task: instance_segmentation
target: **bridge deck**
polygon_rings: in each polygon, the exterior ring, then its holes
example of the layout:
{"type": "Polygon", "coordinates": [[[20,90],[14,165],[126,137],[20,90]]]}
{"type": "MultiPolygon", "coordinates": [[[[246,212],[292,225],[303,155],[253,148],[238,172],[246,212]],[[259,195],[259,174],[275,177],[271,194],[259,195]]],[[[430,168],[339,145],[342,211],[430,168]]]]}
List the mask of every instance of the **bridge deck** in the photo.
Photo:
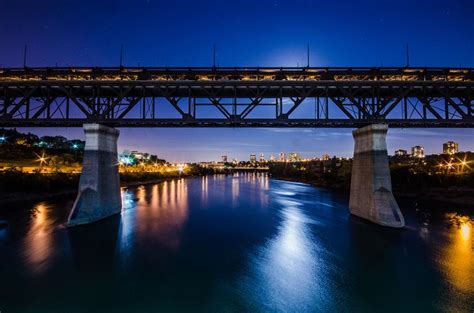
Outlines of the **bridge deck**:
{"type": "Polygon", "coordinates": [[[451,69],[447,68],[122,68],[18,68],[0,69],[0,126],[79,126],[87,122],[103,123],[111,126],[182,127],[359,127],[367,124],[384,122],[393,127],[474,127],[474,69],[468,68],[451,69]]]}
{"type": "Polygon", "coordinates": [[[0,68],[0,81],[70,80],[89,81],[97,80],[102,81],[131,80],[160,81],[181,81],[186,80],[199,81],[298,81],[402,81],[474,81],[474,68],[436,68],[432,67],[422,68],[396,67],[269,67],[141,67],[44,67],[42,68],[0,68]]]}

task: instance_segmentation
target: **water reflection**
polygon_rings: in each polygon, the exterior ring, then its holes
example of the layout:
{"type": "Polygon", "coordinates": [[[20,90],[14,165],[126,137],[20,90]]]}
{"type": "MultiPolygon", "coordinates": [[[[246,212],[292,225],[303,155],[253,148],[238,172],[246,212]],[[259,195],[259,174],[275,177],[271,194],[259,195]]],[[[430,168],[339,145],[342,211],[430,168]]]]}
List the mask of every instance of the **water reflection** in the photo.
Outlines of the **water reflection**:
{"type": "Polygon", "coordinates": [[[0,219],[0,245],[4,243],[6,239],[7,235],[7,229],[8,225],[7,222],[0,219]]]}
{"type": "Polygon", "coordinates": [[[147,238],[151,238],[162,246],[176,250],[179,246],[181,238],[181,231],[188,215],[188,189],[186,180],[180,179],[178,180],[166,181],[161,184],[150,186],[140,186],[135,191],[127,190],[123,190],[123,201],[122,224],[120,230],[119,250],[125,256],[130,254],[137,242],[141,242],[147,238]]]}
{"type": "Polygon", "coordinates": [[[121,220],[121,215],[115,215],[87,226],[80,226],[69,228],[67,230],[72,257],[76,268],[81,274],[94,275],[112,272],[116,263],[116,253],[115,249],[121,220]]]}
{"type": "Polygon", "coordinates": [[[53,225],[55,220],[49,213],[51,208],[44,203],[36,204],[31,211],[30,227],[24,239],[24,248],[25,260],[31,270],[35,272],[41,272],[48,266],[48,260],[54,251],[53,234],[54,229],[53,225]]]}
{"type": "MultiPolygon", "coordinates": [[[[255,311],[290,312],[304,312],[312,310],[320,304],[328,301],[330,297],[326,295],[324,282],[321,276],[321,269],[318,260],[318,239],[312,235],[311,224],[316,224],[302,209],[304,203],[293,196],[299,191],[287,191],[293,189],[303,189],[307,187],[295,186],[290,186],[282,184],[278,189],[275,184],[273,192],[274,200],[278,204],[281,221],[276,236],[271,239],[252,256],[249,263],[249,270],[240,284],[246,295],[250,294],[259,297],[250,301],[259,305],[267,306],[266,309],[255,307],[255,311]]],[[[260,184],[262,188],[268,184],[263,179],[260,184]]]]}
{"type": "Polygon", "coordinates": [[[446,273],[451,284],[463,292],[469,293],[474,291],[474,260],[473,255],[474,247],[472,235],[473,220],[468,216],[464,216],[454,213],[450,213],[446,215],[451,224],[450,230],[451,230],[447,245],[443,249],[441,261],[446,268],[446,273]]]}
{"type": "Polygon", "coordinates": [[[474,289],[474,219],[464,214],[444,214],[446,208],[418,210],[409,205],[404,205],[408,225],[407,229],[392,231],[362,221],[348,218],[347,197],[303,184],[273,180],[261,173],[238,173],[227,176],[223,175],[170,181],[160,184],[122,189],[123,212],[120,216],[80,228],[68,229],[63,227],[73,199],[42,202],[33,206],[19,205],[0,212],[0,222],[7,226],[0,230],[0,305],[10,305],[10,311],[31,311],[32,304],[60,304],[65,312],[81,311],[75,305],[86,303],[91,312],[158,311],[215,312],[318,312],[349,311],[353,312],[466,311],[474,300],[472,293],[474,289]]]}
{"type": "Polygon", "coordinates": [[[203,176],[201,179],[201,200],[203,204],[207,204],[208,198],[208,176],[203,176]]]}

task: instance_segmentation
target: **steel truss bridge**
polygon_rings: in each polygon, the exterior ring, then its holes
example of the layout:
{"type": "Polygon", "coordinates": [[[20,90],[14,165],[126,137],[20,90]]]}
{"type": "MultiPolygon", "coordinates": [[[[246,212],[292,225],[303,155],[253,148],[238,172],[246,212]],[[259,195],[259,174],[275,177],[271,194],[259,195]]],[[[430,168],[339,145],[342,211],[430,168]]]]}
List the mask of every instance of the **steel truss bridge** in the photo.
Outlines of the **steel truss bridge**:
{"type": "Polygon", "coordinates": [[[115,127],[355,127],[377,123],[386,123],[392,127],[474,127],[474,68],[326,68],[213,68],[92,68],[0,68],[0,126],[7,127],[55,126],[68,127],[78,127],[85,123],[99,123],[115,127]]]}

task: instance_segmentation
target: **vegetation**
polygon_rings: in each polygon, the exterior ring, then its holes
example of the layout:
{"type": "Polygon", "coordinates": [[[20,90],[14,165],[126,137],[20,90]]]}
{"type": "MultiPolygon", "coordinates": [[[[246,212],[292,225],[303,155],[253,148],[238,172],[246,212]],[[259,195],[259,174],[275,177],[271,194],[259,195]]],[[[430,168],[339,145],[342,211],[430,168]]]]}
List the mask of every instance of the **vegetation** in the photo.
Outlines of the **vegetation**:
{"type": "MultiPolygon", "coordinates": [[[[69,140],[61,136],[49,136],[39,137],[33,134],[23,134],[14,129],[0,129],[0,196],[7,196],[12,193],[55,193],[76,190],[79,183],[85,143],[79,140],[69,140]]],[[[125,184],[137,182],[147,182],[170,178],[194,175],[202,175],[215,173],[212,169],[207,169],[195,164],[170,164],[154,155],[143,154],[129,155],[122,156],[119,162],[120,180],[125,184]]]]}
{"type": "MultiPolygon", "coordinates": [[[[0,195],[17,192],[42,193],[54,193],[72,190],[76,190],[78,186],[80,177],[80,173],[66,173],[62,172],[46,173],[35,172],[31,173],[24,172],[14,168],[0,172],[0,195]]],[[[120,172],[120,181],[125,184],[137,182],[148,182],[171,178],[183,177],[201,175],[213,174],[213,170],[203,168],[197,165],[190,165],[183,171],[151,172],[120,172]]]]}
{"type": "Polygon", "coordinates": [[[350,179],[352,162],[353,161],[334,157],[333,159],[326,161],[276,162],[270,163],[269,167],[269,171],[272,176],[276,178],[294,180],[311,183],[322,186],[328,186],[338,188],[349,189],[350,185],[350,179]]]}
{"type": "Polygon", "coordinates": [[[15,192],[55,192],[77,188],[80,176],[79,174],[63,173],[60,172],[47,174],[38,172],[34,173],[26,173],[13,168],[5,171],[0,172],[0,194],[15,192]]]}
{"type": "MultiPolygon", "coordinates": [[[[420,159],[412,158],[408,156],[402,157],[391,157],[390,162],[391,179],[394,192],[401,195],[412,195],[421,196],[425,195],[429,198],[447,200],[458,198],[459,202],[468,203],[472,200],[474,188],[474,153],[467,152],[453,155],[433,155],[420,159]]],[[[350,190],[352,160],[334,158],[329,161],[291,162],[279,162],[270,164],[270,172],[273,177],[305,182],[327,187],[350,190]]]]}

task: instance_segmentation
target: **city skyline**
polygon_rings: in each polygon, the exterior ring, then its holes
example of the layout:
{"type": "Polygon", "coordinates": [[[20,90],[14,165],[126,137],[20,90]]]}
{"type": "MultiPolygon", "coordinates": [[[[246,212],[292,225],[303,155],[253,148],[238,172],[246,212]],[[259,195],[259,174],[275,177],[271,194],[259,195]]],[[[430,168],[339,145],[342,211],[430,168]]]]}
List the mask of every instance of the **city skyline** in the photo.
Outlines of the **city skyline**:
{"type": "MultiPolygon", "coordinates": [[[[122,128],[118,143],[118,150],[137,150],[156,155],[170,162],[200,162],[220,160],[221,156],[227,155],[229,159],[248,160],[251,153],[258,155],[262,152],[268,158],[272,154],[278,159],[280,152],[299,152],[303,158],[319,156],[324,154],[335,155],[342,157],[352,157],[353,151],[352,129],[235,129],[230,133],[231,137],[222,129],[217,133],[213,135],[214,142],[210,142],[203,146],[192,145],[200,136],[199,132],[206,132],[206,129],[193,129],[189,131],[184,129],[158,129],[165,134],[160,137],[151,136],[148,132],[143,133],[139,128],[122,128]],[[145,143],[139,146],[133,143],[136,136],[145,137],[145,143]],[[243,141],[240,135],[243,132],[247,132],[249,136],[243,141]],[[179,140],[179,145],[172,145],[174,140],[179,140]],[[256,138],[258,135],[263,136],[263,140],[256,138]],[[337,141],[327,139],[338,137],[337,141]],[[229,138],[227,142],[220,138],[229,138]],[[290,143],[283,142],[282,137],[290,143]],[[294,136],[299,136],[295,140],[294,136]],[[255,134],[254,138],[251,134],[255,134]]],[[[466,129],[388,129],[387,144],[389,154],[394,155],[396,150],[401,149],[410,151],[413,146],[419,145],[423,146],[426,155],[442,153],[444,143],[451,141],[459,142],[459,151],[474,151],[474,130],[466,129]]],[[[49,128],[39,128],[31,129],[17,128],[21,131],[28,131],[40,136],[49,135],[64,135],[64,131],[49,128]]],[[[86,139],[81,128],[70,129],[67,135],[67,139],[86,139]]]]}
{"type": "MultiPolygon", "coordinates": [[[[134,2],[126,1],[82,1],[80,6],[64,6],[55,1],[44,3],[22,0],[2,2],[0,13],[0,36],[10,44],[0,46],[0,67],[23,67],[24,48],[27,44],[26,66],[118,66],[120,62],[120,50],[123,45],[123,66],[213,66],[213,46],[216,46],[216,66],[307,66],[307,44],[310,49],[310,66],[405,66],[407,62],[406,48],[408,44],[410,66],[429,66],[474,67],[474,28],[471,18],[474,14],[474,6],[471,1],[454,1],[448,4],[441,1],[393,1],[333,2],[297,1],[293,3],[278,1],[244,1],[237,3],[209,1],[178,1],[174,3],[147,0],[134,2]],[[87,23],[69,23],[80,15],[87,17],[87,23]],[[109,12],[107,23],[103,22],[102,10],[109,12]],[[131,14],[142,17],[138,20],[126,18],[131,14]],[[382,34],[391,39],[379,42],[382,34]],[[430,29],[416,26],[430,24],[430,29]],[[188,16],[185,21],[177,16],[188,16]],[[338,22],[342,18],[346,23],[338,22]]],[[[241,160],[255,149],[268,155],[280,151],[299,151],[303,156],[328,154],[351,157],[353,148],[352,129],[152,129],[122,129],[119,139],[119,149],[148,151],[173,162],[209,160],[220,154],[234,155],[241,160]]],[[[387,141],[389,152],[423,143],[427,154],[436,152],[441,141],[455,140],[465,150],[474,150],[474,129],[390,129],[387,141]]],[[[85,139],[81,128],[20,130],[85,139]]],[[[296,110],[294,114],[310,114],[296,110]]]]}

